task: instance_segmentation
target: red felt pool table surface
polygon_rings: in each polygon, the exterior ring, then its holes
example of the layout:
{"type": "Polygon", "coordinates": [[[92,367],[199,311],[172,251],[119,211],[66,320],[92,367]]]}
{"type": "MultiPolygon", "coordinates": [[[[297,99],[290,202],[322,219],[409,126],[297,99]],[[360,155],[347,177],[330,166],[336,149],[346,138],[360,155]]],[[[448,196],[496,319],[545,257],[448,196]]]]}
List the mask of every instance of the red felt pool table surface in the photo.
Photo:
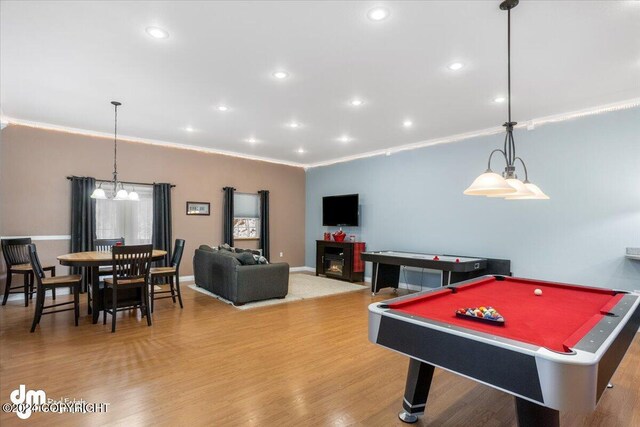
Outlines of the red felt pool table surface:
{"type": "Polygon", "coordinates": [[[438,321],[547,348],[554,351],[567,352],[602,319],[607,312],[625,295],[612,290],[508,277],[484,277],[470,283],[457,287],[455,293],[450,287],[389,305],[389,308],[408,314],[438,321]],[[503,315],[505,321],[504,326],[486,323],[471,319],[458,318],[455,314],[456,309],[481,306],[492,306],[503,315]],[[542,295],[537,297],[534,293],[534,289],[542,289],[542,295]]]}

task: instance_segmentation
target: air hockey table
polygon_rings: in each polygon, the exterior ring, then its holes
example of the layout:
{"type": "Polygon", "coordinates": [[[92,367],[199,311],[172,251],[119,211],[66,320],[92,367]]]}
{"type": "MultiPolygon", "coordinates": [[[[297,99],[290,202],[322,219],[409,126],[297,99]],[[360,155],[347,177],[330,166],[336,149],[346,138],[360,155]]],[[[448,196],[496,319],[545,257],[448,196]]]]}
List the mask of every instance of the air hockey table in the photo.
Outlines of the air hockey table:
{"type": "MultiPolygon", "coordinates": [[[[364,261],[372,262],[373,268],[371,286],[371,292],[375,294],[386,287],[398,288],[399,283],[401,266],[438,270],[441,272],[441,285],[446,286],[461,280],[455,280],[456,273],[466,273],[484,271],[487,266],[487,258],[474,258],[459,256],[427,254],[397,251],[375,251],[371,252],[363,252],[360,258],[364,261]]],[[[463,280],[469,278],[465,276],[463,280]]],[[[499,273],[494,271],[490,273],[499,273]]]]}

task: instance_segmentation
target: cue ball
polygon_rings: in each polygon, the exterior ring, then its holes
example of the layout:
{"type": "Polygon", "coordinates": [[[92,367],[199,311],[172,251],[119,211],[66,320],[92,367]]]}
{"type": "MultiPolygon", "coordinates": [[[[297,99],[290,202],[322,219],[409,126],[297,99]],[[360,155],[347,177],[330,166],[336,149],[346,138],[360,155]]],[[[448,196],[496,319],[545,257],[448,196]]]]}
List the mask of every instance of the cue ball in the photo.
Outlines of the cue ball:
{"type": "Polygon", "coordinates": [[[535,295],[538,296],[542,295],[542,290],[540,289],[535,289],[534,292],[535,295]]]}

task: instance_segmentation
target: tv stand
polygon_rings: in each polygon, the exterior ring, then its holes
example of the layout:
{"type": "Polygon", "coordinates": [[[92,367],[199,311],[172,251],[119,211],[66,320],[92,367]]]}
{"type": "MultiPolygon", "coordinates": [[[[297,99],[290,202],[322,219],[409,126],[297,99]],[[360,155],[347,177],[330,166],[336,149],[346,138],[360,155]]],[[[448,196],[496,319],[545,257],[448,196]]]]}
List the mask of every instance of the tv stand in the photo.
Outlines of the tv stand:
{"type": "Polygon", "coordinates": [[[353,282],[360,282],[364,281],[364,262],[361,260],[360,253],[365,251],[365,242],[339,242],[324,240],[317,240],[316,253],[316,276],[320,275],[324,275],[329,278],[333,278],[353,282]]]}

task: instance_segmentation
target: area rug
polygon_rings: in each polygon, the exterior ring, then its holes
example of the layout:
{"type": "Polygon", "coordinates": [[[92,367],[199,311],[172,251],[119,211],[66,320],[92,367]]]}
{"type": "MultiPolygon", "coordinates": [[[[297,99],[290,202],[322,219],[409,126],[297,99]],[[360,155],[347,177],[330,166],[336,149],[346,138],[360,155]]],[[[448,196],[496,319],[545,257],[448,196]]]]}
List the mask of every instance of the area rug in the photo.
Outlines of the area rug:
{"type": "Polygon", "coordinates": [[[189,285],[189,288],[227,303],[240,310],[245,310],[303,300],[328,296],[349,292],[362,291],[368,289],[368,286],[359,285],[337,280],[329,279],[306,274],[291,274],[289,278],[289,294],[283,299],[273,299],[248,303],[240,306],[233,306],[231,302],[202,288],[196,286],[195,284],[189,285]]]}

